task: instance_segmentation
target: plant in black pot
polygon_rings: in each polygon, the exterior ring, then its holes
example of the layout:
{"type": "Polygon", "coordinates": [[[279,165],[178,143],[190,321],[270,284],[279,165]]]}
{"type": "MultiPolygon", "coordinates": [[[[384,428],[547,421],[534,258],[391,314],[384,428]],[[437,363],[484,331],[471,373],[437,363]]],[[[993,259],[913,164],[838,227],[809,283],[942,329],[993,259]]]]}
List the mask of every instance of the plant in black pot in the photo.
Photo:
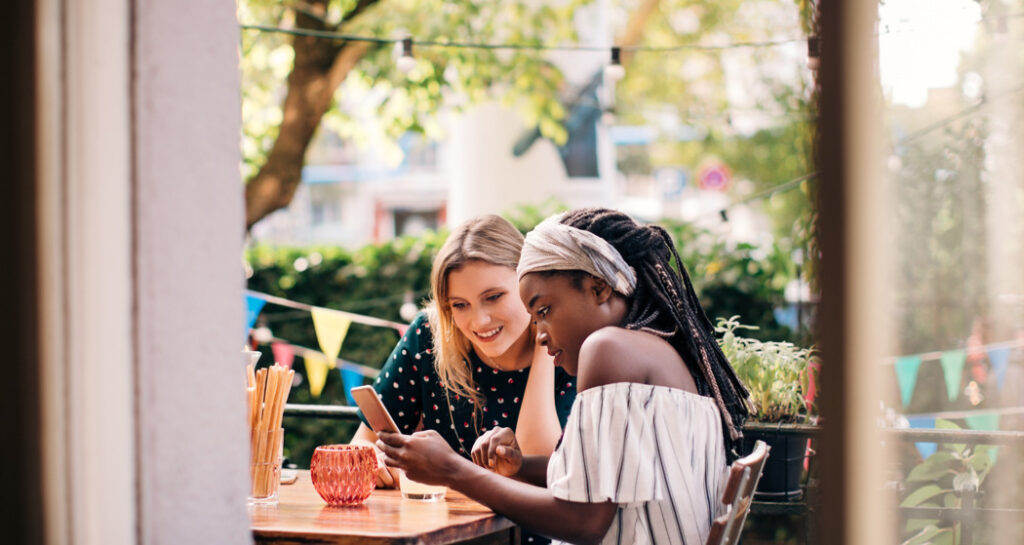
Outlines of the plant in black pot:
{"type": "Polygon", "coordinates": [[[809,438],[817,420],[813,399],[815,382],[819,361],[813,348],[802,348],[787,342],[762,341],[737,335],[738,331],[755,327],[742,325],[736,315],[728,319],[719,318],[716,328],[722,350],[749,391],[753,408],[750,420],[744,430],[743,452],[749,452],[758,438],[769,444],[771,451],[757,490],[757,497],[764,499],[797,499],[802,497],[801,480],[808,451],[809,438]]]}

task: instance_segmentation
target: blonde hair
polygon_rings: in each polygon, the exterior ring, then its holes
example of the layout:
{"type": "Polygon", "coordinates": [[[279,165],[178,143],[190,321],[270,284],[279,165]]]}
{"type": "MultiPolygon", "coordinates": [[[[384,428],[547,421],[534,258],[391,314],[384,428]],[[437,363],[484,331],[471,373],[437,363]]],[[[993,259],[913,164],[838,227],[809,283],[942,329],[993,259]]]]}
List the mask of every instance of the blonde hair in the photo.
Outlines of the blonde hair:
{"type": "Polygon", "coordinates": [[[473,400],[476,410],[483,406],[483,396],[476,390],[469,361],[469,354],[472,349],[471,341],[456,327],[448,298],[448,281],[450,273],[472,262],[481,262],[516,269],[525,237],[510,223],[498,215],[484,215],[472,218],[459,225],[450,235],[434,259],[431,275],[432,300],[427,309],[434,345],[434,365],[443,387],[459,396],[463,396],[473,400]]]}

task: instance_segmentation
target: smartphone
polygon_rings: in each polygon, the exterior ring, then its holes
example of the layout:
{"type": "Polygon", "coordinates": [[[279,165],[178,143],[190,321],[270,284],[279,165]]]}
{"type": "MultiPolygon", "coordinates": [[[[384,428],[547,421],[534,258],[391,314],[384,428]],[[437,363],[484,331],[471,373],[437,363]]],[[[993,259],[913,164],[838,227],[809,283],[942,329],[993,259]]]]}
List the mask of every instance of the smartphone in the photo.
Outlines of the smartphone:
{"type": "Polygon", "coordinates": [[[351,389],[351,394],[374,432],[386,431],[396,433],[401,433],[394,421],[376,392],[372,386],[359,386],[351,389]]]}

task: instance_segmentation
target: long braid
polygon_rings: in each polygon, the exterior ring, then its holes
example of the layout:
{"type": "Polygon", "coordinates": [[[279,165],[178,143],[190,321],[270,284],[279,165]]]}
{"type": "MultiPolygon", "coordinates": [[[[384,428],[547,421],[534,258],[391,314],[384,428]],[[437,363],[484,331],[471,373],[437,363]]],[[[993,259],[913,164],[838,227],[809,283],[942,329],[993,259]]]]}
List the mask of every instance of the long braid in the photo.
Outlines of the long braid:
{"type": "Polygon", "coordinates": [[[742,435],[741,427],[749,413],[748,394],[716,342],[714,330],[694,291],[688,274],[667,232],[659,226],[642,226],[623,213],[607,209],[592,208],[572,211],[562,219],[562,223],[593,232],[611,243],[636,272],[637,282],[623,327],[649,332],[667,340],[678,352],[694,378],[700,394],[715,398],[723,420],[727,452],[733,452],[742,435]],[[671,264],[673,257],[678,265],[678,274],[671,264]]]}

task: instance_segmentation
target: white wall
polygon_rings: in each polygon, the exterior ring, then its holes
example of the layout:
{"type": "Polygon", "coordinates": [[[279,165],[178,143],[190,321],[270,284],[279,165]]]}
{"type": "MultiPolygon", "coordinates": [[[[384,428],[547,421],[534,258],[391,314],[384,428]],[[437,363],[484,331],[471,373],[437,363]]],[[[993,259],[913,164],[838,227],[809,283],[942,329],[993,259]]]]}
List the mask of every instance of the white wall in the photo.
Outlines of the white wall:
{"type": "Polygon", "coordinates": [[[134,223],[138,446],[140,544],[225,543],[250,542],[244,502],[247,489],[248,444],[245,423],[242,346],[244,342],[241,251],[243,236],[242,186],[238,167],[240,114],[238,55],[239,32],[233,2],[136,0],[134,15],[135,196],[134,223]]]}
{"type": "Polygon", "coordinates": [[[36,5],[39,36],[39,147],[40,363],[45,535],[46,543],[115,544],[250,543],[251,537],[246,509],[248,445],[245,427],[243,359],[242,186],[239,171],[238,29],[234,4],[184,0],[171,3],[148,0],[42,0],[36,5]]]}
{"type": "Polygon", "coordinates": [[[450,120],[448,127],[449,137],[442,156],[443,171],[450,174],[448,224],[454,226],[473,216],[486,213],[500,213],[512,209],[518,204],[539,202],[556,195],[563,190],[567,177],[556,147],[548,140],[539,138],[524,156],[516,158],[511,152],[516,139],[525,130],[522,120],[512,111],[493,103],[486,103],[450,120]]]}

